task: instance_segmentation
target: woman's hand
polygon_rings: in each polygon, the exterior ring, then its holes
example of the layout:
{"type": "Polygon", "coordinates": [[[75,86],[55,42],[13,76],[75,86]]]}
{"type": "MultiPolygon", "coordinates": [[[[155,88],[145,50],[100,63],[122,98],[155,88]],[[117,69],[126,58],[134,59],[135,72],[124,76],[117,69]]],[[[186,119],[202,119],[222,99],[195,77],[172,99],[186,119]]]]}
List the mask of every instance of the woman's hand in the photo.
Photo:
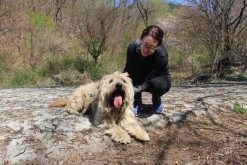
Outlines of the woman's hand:
{"type": "Polygon", "coordinates": [[[142,91],[142,87],[141,86],[137,86],[135,87],[134,88],[135,94],[141,93],[142,91]]]}

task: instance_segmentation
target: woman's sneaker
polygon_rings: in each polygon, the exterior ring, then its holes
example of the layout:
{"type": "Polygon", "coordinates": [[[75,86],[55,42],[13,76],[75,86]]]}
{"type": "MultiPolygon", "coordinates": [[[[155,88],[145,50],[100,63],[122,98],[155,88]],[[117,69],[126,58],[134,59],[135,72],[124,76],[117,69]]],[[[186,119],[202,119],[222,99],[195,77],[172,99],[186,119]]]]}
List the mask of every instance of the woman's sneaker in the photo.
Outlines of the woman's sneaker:
{"type": "Polygon", "coordinates": [[[153,109],[154,113],[159,114],[161,114],[163,111],[163,106],[161,100],[161,98],[159,97],[157,98],[152,98],[153,105],[153,109]]]}
{"type": "Polygon", "coordinates": [[[140,115],[140,111],[141,105],[141,103],[142,105],[141,100],[135,100],[134,103],[134,113],[135,117],[138,117],[140,115]]]}

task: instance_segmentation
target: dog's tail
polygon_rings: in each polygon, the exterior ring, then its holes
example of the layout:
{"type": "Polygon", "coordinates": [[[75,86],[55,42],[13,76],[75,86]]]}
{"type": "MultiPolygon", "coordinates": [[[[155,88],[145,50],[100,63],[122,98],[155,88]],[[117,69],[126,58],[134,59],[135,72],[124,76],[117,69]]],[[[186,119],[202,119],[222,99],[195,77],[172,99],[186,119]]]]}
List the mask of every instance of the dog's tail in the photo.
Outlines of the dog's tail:
{"type": "Polygon", "coordinates": [[[50,107],[62,107],[66,106],[69,100],[67,99],[58,99],[60,100],[56,100],[50,103],[49,106],[50,107]]]}

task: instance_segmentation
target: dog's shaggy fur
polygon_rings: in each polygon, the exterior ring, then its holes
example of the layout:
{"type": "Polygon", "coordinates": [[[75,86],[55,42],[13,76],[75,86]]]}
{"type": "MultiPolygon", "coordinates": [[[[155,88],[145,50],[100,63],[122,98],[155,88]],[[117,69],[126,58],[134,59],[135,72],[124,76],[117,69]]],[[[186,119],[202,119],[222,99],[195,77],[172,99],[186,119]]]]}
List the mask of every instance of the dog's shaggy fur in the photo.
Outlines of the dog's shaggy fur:
{"type": "Polygon", "coordinates": [[[66,106],[68,112],[77,114],[80,112],[84,114],[87,110],[91,109],[94,114],[94,124],[108,129],[106,132],[112,136],[113,140],[123,143],[129,143],[131,140],[129,134],[133,136],[137,139],[143,141],[149,141],[149,137],[147,133],[139,126],[134,116],[133,109],[134,91],[133,86],[131,80],[126,73],[115,72],[115,73],[107,75],[102,78],[100,82],[90,83],[92,84],[83,85],[76,89],[72,96],[69,100],[59,100],[51,103],[50,106],[66,106]]]}
{"type": "Polygon", "coordinates": [[[72,95],[69,99],[62,99],[54,101],[49,104],[50,107],[56,107],[65,106],[67,110],[68,113],[77,114],[82,113],[83,115],[87,111],[91,109],[91,103],[95,100],[98,90],[99,86],[99,82],[94,82],[84,85],[82,85],[75,90],[72,95]]]}

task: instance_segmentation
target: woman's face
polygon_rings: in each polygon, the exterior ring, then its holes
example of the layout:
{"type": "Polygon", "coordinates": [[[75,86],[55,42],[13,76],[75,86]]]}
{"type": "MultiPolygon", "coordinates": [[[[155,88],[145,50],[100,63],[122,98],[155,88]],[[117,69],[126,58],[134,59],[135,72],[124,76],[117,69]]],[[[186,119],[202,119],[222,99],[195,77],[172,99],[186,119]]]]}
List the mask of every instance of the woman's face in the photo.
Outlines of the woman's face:
{"type": "Polygon", "coordinates": [[[144,37],[141,41],[140,49],[143,56],[145,57],[150,55],[154,52],[155,52],[158,46],[158,41],[156,39],[149,35],[148,35],[144,37]]]}

